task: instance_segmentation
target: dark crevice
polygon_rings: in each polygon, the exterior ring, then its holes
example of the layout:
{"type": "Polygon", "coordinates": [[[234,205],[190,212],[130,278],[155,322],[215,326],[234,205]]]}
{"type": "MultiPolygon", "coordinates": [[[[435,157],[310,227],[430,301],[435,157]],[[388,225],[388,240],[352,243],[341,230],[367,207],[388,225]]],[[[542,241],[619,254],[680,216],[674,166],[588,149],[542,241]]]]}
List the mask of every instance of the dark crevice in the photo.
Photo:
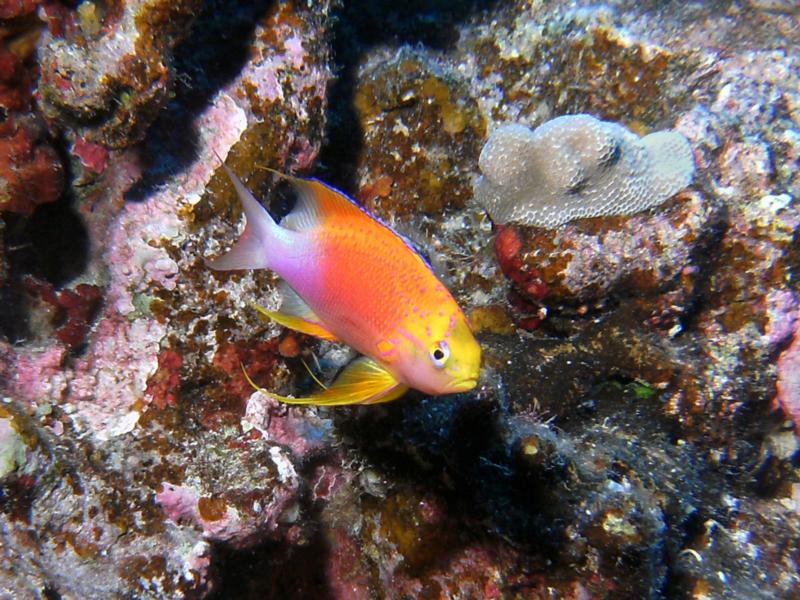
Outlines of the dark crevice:
{"type": "Polygon", "coordinates": [[[52,284],[56,287],[60,287],[81,274],[88,264],[90,243],[87,230],[81,218],[73,209],[71,199],[66,195],[56,202],[39,206],[25,224],[21,244],[24,248],[18,253],[12,254],[12,270],[18,273],[29,273],[52,284]]]}
{"type": "Polygon", "coordinates": [[[356,165],[364,147],[363,134],[354,105],[358,68],[370,50],[378,46],[400,47],[420,45],[435,50],[446,50],[453,47],[459,36],[458,26],[467,23],[475,14],[490,9],[498,0],[467,0],[461,1],[435,0],[411,0],[406,2],[354,0],[344,2],[342,7],[333,16],[332,40],[333,58],[337,76],[329,92],[329,111],[325,139],[317,168],[324,180],[343,190],[357,190],[356,165]]]}
{"type": "Polygon", "coordinates": [[[47,586],[42,591],[42,597],[46,600],[61,600],[61,596],[54,588],[47,586]]]}
{"type": "Polygon", "coordinates": [[[366,411],[339,412],[334,417],[339,432],[353,439],[359,451],[398,488],[408,486],[428,489],[442,498],[447,506],[446,512],[463,530],[454,545],[497,535],[529,553],[555,560],[560,544],[565,543],[566,507],[556,502],[554,492],[566,477],[565,463],[555,459],[538,469],[520,461],[518,432],[489,399],[467,394],[449,398],[414,400],[413,395],[400,403],[366,411]]]}
{"type": "MultiPolygon", "coordinates": [[[[8,269],[8,280],[0,288],[0,336],[13,343],[27,339],[29,332],[29,321],[26,304],[27,300],[21,281],[28,276],[32,276],[57,288],[64,286],[84,272],[89,262],[91,245],[87,228],[74,206],[75,200],[68,190],[56,201],[38,206],[30,216],[3,212],[2,218],[5,223],[4,248],[8,269]]],[[[72,178],[63,146],[59,150],[65,170],[65,180],[69,182],[72,178]]]]}
{"type": "Polygon", "coordinates": [[[314,528],[303,544],[289,546],[282,543],[268,542],[255,547],[239,550],[221,543],[215,546],[215,565],[220,574],[219,585],[208,600],[246,600],[250,599],[269,600],[303,600],[307,598],[330,600],[334,598],[329,589],[326,566],[326,557],[332,551],[320,528],[316,526],[318,516],[308,502],[303,502],[304,520],[314,528]]]}
{"type": "Polygon", "coordinates": [[[199,113],[206,109],[214,95],[237,76],[247,62],[255,29],[273,4],[275,0],[206,0],[202,11],[193,25],[190,35],[176,46],[173,55],[174,98],[165,108],[150,129],[140,148],[144,169],[144,177],[126,193],[126,200],[143,200],[170,177],[186,169],[198,157],[198,135],[194,128],[194,120],[199,113]]]}
{"type": "Polygon", "coordinates": [[[719,251],[720,247],[729,227],[730,219],[727,206],[723,205],[715,209],[714,214],[695,245],[687,262],[698,267],[696,278],[698,283],[694,287],[691,298],[687,301],[680,325],[683,331],[689,331],[695,328],[698,317],[705,307],[706,300],[709,296],[709,291],[713,281],[711,274],[717,272],[722,256],[719,251]]]}

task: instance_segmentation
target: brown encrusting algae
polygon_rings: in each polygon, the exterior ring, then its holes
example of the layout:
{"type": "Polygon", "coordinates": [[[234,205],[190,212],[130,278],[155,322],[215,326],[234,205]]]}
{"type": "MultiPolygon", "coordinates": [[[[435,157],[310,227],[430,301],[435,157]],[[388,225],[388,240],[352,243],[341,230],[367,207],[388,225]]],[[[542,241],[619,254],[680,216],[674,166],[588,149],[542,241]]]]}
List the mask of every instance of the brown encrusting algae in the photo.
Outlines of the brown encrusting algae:
{"type": "MultiPolygon", "coordinates": [[[[794,3],[733,0],[709,3],[466,0],[417,2],[248,0],[0,0],[0,598],[27,600],[266,598],[656,599],[797,598],[800,594],[800,292],[797,282],[800,259],[800,15],[794,3]],[[348,347],[263,320],[253,303],[276,315],[283,295],[271,271],[212,272],[205,258],[223,255],[243,233],[242,207],[224,166],[234,171],[279,224],[297,222],[294,191],[272,171],[336,186],[409,243],[461,310],[480,347],[480,374],[459,394],[429,395],[420,386],[388,405],[286,407],[275,398],[316,398],[363,361],[348,347]]],[[[374,236],[360,236],[352,251],[387,270],[352,279],[350,305],[363,307],[399,257],[378,253],[374,236]]],[[[433,334],[438,312],[403,330],[416,340],[433,334]]],[[[386,285],[380,302],[425,296],[386,285]]],[[[334,287],[328,275],[301,282],[323,295],[334,287]]],[[[392,348],[380,339],[363,354],[390,358],[392,348]]],[[[439,347],[426,349],[423,359],[447,363],[439,347]]],[[[329,271],[359,273],[356,260],[329,271]]]]}

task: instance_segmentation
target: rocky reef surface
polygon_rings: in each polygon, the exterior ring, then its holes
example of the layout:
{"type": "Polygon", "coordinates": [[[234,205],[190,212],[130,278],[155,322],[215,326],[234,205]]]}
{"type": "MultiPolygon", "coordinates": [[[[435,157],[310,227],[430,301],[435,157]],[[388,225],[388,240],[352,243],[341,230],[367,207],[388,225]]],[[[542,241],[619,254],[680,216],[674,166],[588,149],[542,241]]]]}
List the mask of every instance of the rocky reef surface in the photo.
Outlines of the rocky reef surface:
{"type": "Polygon", "coordinates": [[[708,3],[491,1],[368,2],[204,0],[0,0],[0,557],[0,598],[475,598],[796,598],[800,592],[800,290],[797,286],[800,171],[800,16],[795,2],[743,0],[708,3]],[[211,273],[203,260],[229,246],[241,227],[240,208],[219,161],[223,160],[280,216],[293,200],[267,169],[319,177],[345,190],[420,247],[467,313],[485,352],[480,385],[471,393],[433,398],[414,392],[394,403],[372,407],[286,408],[250,387],[240,365],[258,385],[280,393],[301,393],[314,384],[303,363],[328,379],[353,357],[347,349],[264,323],[249,303],[277,307],[276,279],[269,272],[211,273]],[[662,205],[633,215],[577,219],[554,228],[491,221],[472,197],[481,149],[491,133],[508,122],[534,128],[557,116],[584,112],[642,135],[671,128],[689,139],[696,168],[691,186],[662,205]]]}

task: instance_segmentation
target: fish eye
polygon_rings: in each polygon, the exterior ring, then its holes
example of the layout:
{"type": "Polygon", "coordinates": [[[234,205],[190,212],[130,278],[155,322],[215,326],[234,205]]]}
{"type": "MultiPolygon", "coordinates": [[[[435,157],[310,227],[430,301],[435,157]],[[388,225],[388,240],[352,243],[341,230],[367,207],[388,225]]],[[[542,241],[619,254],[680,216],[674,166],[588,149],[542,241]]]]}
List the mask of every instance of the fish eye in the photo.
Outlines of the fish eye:
{"type": "Polygon", "coordinates": [[[448,360],[450,355],[449,347],[446,341],[440,341],[433,346],[430,352],[430,357],[435,367],[440,369],[444,367],[448,360]]]}

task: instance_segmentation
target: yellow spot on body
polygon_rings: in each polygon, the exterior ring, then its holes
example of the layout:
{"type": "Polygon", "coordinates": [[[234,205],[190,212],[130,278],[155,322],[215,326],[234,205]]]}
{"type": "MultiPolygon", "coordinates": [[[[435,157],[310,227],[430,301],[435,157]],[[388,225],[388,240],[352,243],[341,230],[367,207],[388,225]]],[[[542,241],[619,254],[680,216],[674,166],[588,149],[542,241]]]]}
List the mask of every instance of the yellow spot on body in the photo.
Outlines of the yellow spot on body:
{"type": "Polygon", "coordinates": [[[377,349],[381,355],[385,356],[389,354],[393,351],[395,347],[394,343],[388,340],[381,340],[377,345],[377,349]]]}

